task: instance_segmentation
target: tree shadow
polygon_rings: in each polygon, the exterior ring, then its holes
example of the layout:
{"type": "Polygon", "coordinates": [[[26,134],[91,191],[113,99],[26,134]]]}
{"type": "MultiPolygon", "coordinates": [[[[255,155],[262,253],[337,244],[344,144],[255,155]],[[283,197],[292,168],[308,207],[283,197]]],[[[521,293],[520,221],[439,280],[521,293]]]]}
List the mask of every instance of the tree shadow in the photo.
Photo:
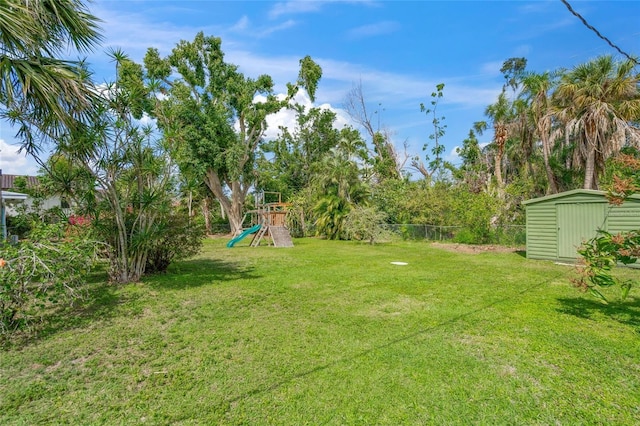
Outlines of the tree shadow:
{"type": "Polygon", "coordinates": [[[118,314],[116,308],[119,305],[135,300],[139,297],[132,294],[122,295],[117,292],[118,286],[108,283],[106,271],[90,274],[84,286],[78,290],[82,296],[71,304],[62,304],[50,307],[38,315],[37,319],[31,321],[27,329],[13,333],[5,343],[10,346],[18,347],[43,340],[62,331],[85,327],[91,322],[108,319],[118,314]]]}
{"type": "Polygon", "coordinates": [[[636,331],[640,333],[640,298],[630,296],[624,301],[614,301],[607,303],[597,300],[584,297],[568,298],[557,298],[562,306],[557,309],[558,312],[590,320],[596,320],[598,316],[604,315],[620,323],[633,327],[636,331]]]}
{"type": "MultiPolygon", "coordinates": [[[[0,346],[20,347],[43,340],[63,331],[86,327],[91,323],[99,320],[104,321],[122,314],[118,306],[134,305],[145,293],[119,291],[121,286],[108,282],[106,266],[102,265],[88,276],[85,284],[80,290],[83,296],[71,305],[65,304],[50,307],[37,318],[28,329],[14,333],[7,339],[0,342],[0,346]]],[[[171,265],[167,273],[146,276],[141,280],[144,284],[156,290],[178,290],[238,280],[257,279],[261,276],[254,274],[254,268],[240,263],[206,259],[197,259],[186,261],[181,261],[171,265]]]]}
{"type": "Polygon", "coordinates": [[[255,274],[255,268],[239,262],[230,262],[211,259],[195,259],[193,260],[181,261],[171,265],[166,273],[155,274],[144,277],[143,282],[156,289],[173,290],[177,290],[190,288],[230,281],[260,279],[260,275],[255,274]]]}

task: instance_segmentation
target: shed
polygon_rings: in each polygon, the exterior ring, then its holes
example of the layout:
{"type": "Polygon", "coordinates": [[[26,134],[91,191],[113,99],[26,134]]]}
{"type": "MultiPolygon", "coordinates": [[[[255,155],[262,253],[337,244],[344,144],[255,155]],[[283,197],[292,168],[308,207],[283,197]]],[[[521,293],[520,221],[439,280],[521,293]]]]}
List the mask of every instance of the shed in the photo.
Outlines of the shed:
{"type": "Polygon", "coordinates": [[[565,261],[574,261],[578,258],[577,249],[583,242],[596,236],[598,230],[603,230],[613,234],[640,229],[640,195],[633,195],[620,206],[609,204],[604,191],[578,189],[529,200],[523,202],[526,212],[526,258],[565,261]]]}

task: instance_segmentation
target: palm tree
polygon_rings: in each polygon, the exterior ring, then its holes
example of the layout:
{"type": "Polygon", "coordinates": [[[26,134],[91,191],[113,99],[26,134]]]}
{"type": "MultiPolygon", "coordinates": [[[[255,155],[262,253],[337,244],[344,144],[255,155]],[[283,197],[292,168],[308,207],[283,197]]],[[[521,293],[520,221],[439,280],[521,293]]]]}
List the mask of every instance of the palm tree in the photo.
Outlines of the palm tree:
{"type": "Polygon", "coordinates": [[[508,101],[504,88],[495,103],[488,106],[485,110],[485,115],[491,120],[494,131],[494,138],[493,143],[495,150],[495,154],[494,171],[496,178],[499,192],[501,193],[504,186],[504,181],[502,173],[502,161],[504,156],[505,146],[509,135],[508,126],[512,114],[511,107],[511,103],[508,101]]]}
{"type": "Polygon", "coordinates": [[[554,142],[554,138],[552,122],[551,105],[549,94],[556,83],[554,74],[547,72],[541,74],[535,73],[528,73],[522,80],[524,89],[523,93],[528,102],[529,108],[529,115],[535,127],[536,133],[541,142],[544,165],[550,192],[554,194],[558,192],[558,187],[555,176],[550,164],[550,158],[554,142]]]}
{"type": "Polygon", "coordinates": [[[7,119],[20,127],[19,133],[25,138],[24,147],[31,153],[38,152],[38,145],[34,139],[34,131],[42,136],[55,137],[67,128],[86,118],[97,96],[89,86],[89,74],[81,62],[58,59],[72,46],[79,52],[88,52],[102,39],[97,30],[99,19],[89,13],[82,0],[5,0],[0,8],[0,118],[7,119]]]}
{"type": "Polygon", "coordinates": [[[343,235],[344,225],[348,214],[354,206],[364,201],[369,193],[366,183],[362,179],[357,159],[353,157],[353,151],[358,145],[351,142],[346,138],[342,138],[340,146],[329,151],[318,165],[317,173],[314,182],[314,187],[319,195],[313,210],[316,217],[316,230],[319,235],[324,235],[330,239],[340,239],[343,235]]]}
{"type": "Polygon", "coordinates": [[[564,126],[566,139],[573,138],[576,145],[573,151],[574,161],[579,162],[584,170],[583,189],[598,189],[598,176],[603,170],[606,159],[617,152],[626,145],[640,146],[640,130],[631,123],[640,121],[640,95],[639,90],[640,76],[635,69],[635,63],[629,59],[618,63],[610,55],[599,57],[589,62],[579,65],[561,77],[559,84],[552,97],[556,115],[564,126]]]}

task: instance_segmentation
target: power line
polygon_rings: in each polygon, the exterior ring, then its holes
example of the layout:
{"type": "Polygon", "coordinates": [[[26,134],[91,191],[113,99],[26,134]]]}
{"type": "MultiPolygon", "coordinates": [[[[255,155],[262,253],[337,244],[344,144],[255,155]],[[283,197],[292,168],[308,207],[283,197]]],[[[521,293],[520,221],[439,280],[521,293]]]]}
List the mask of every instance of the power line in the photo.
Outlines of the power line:
{"type": "Polygon", "coordinates": [[[567,0],[560,0],[566,6],[570,13],[577,17],[586,27],[595,32],[597,36],[609,44],[613,48],[621,54],[637,65],[640,65],[640,62],[622,50],[616,45],[603,35],[594,27],[587,22],[586,19],[574,10],[567,0]]]}

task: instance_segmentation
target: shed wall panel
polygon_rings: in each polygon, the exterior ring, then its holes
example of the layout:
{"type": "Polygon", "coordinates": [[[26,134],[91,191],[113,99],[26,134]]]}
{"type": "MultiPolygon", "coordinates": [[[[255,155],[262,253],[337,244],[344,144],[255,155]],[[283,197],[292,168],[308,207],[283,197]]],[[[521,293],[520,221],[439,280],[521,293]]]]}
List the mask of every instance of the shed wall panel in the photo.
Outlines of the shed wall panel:
{"type": "Polygon", "coordinates": [[[610,208],[608,222],[608,232],[613,234],[621,232],[627,232],[640,229],[640,203],[627,201],[621,206],[614,206],[610,208]]]}
{"type": "Polygon", "coordinates": [[[557,253],[559,258],[573,259],[578,257],[577,250],[583,242],[597,236],[597,230],[607,230],[606,211],[607,203],[591,203],[560,203],[556,205],[557,213],[558,245],[557,253]]]}
{"type": "Polygon", "coordinates": [[[596,235],[597,229],[603,229],[611,233],[625,232],[640,229],[640,196],[635,195],[630,198],[621,206],[610,206],[606,199],[606,195],[603,191],[583,190],[574,190],[561,194],[556,194],[525,202],[527,231],[527,257],[535,259],[564,260],[577,258],[576,248],[583,240],[591,238],[596,235]]]}
{"type": "Polygon", "coordinates": [[[527,234],[526,241],[526,247],[527,257],[544,259],[547,258],[556,258],[557,254],[556,245],[557,247],[556,218],[555,207],[551,202],[527,207],[526,222],[526,230],[527,234]]]}

